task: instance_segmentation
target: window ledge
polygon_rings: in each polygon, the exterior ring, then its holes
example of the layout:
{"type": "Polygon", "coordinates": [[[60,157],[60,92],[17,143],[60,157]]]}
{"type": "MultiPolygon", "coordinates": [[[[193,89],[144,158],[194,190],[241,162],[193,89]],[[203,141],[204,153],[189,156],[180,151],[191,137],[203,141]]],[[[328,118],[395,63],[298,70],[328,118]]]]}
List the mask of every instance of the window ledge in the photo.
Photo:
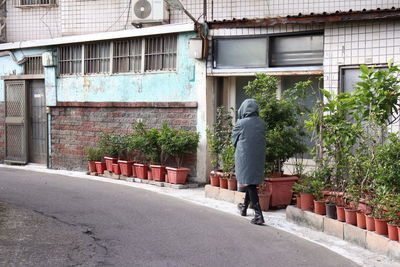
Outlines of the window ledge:
{"type": "Polygon", "coordinates": [[[207,68],[207,76],[253,76],[257,73],[265,73],[271,75],[279,76],[286,75],[319,75],[323,74],[323,69],[324,69],[323,65],[319,66],[309,66],[285,67],[263,68],[251,68],[229,69],[215,69],[207,68]]]}

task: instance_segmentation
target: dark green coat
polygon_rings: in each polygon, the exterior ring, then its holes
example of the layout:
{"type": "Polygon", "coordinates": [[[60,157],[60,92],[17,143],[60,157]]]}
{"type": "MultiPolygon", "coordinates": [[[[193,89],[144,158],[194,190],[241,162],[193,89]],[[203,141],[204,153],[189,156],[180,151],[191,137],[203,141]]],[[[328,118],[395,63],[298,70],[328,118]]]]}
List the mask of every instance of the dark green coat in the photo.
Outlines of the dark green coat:
{"type": "Polygon", "coordinates": [[[248,99],[243,102],[238,111],[238,115],[239,119],[234,126],[232,134],[232,140],[233,144],[236,148],[235,153],[235,167],[236,177],[239,183],[247,185],[250,184],[261,184],[264,178],[265,158],[265,122],[258,116],[259,110],[257,102],[253,99],[248,99]]]}

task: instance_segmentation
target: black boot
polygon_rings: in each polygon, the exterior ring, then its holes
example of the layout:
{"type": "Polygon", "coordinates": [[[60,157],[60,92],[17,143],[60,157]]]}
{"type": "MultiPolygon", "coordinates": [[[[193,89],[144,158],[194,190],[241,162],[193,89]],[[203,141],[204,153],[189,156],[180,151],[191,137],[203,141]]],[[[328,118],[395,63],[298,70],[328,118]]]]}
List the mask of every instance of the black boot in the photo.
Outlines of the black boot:
{"type": "Polygon", "coordinates": [[[246,192],[244,200],[244,203],[239,203],[237,206],[237,207],[239,211],[241,216],[247,216],[247,209],[249,205],[250,201],[249,195],[248,192],[246,192]]]}
{"type": "Polygon", "coordinates": [[[255,216],[251,221],[252,224],[261,225],[263,225],[265,221],[264,220],[261,208],[258,202],[254,205],[255,216]]]}

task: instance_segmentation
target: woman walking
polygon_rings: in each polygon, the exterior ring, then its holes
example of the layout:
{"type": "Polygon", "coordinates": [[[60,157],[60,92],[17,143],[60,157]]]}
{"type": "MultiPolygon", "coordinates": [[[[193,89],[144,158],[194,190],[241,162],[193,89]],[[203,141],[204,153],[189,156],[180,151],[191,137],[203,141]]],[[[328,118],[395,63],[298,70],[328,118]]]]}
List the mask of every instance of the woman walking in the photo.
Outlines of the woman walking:
{"type": "Polygon", "coordinates": [[[238,120],[233,128],[232,139],[233,144],[236,148],[235,153],[235,167],[236,177],[239,184],[245,185],[245,197],[244,202],[237,205],[242,216],[246,216],[249,203],[251,202],[255,211],[255,216],[250,222],[257,225],[262,225],[264,221],[259,201],[257,190],[257,185],[261,184],[264,179],[265,157],[265,123],[259,116],[259,108],[255,99],[246,99],[241,105],[238,111],[238,120]]]}

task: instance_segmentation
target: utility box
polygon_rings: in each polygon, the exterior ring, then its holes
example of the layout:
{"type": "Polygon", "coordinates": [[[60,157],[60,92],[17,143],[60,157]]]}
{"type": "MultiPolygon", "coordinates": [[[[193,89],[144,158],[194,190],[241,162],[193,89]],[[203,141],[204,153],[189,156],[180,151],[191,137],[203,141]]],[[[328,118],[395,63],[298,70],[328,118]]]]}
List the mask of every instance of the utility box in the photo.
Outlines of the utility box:
{"type": "Polygon", "coordinates": [[[200,38],[192,38],[190,39],[189,40],[189,57],[191,58],[198,59],[202,59],[203,57],[203,40],[200,38]]]}
{"type": "Polygon", "coordinates": [[[43,67],[48,67],[55,66],[55,60],[52,52],[46,52],[42,53],[42,63],[43,67]]]}

